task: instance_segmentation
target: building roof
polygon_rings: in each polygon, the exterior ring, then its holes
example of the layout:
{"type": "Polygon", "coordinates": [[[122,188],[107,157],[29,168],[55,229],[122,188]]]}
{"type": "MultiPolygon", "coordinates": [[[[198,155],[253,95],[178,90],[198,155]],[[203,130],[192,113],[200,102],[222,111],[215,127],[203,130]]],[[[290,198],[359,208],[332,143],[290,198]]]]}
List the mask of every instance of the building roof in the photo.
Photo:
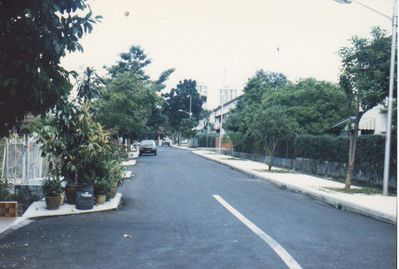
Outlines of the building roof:
{"type": "MultiPolygon", "coordinates": [[[[235,98],[223,104],[223,108],[224,107],[229,105],[230,104],[235,102],[239,100],[238,99],[243,95],[239,95],[241,96],[238,96],[235,98]]],[[[222,108],[222,106],[220,105],[211,111],[215,112],[220,109],[222,108]]]]}

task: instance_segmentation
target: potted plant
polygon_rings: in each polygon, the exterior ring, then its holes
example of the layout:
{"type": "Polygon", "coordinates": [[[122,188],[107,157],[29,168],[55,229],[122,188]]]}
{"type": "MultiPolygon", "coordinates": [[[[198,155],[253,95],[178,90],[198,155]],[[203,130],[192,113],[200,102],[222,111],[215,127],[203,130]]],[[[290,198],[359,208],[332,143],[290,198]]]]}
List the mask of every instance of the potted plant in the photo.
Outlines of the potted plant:
{"type": "Polygon", "coordinates": [[[57,175],[67,181],[66,194],[68,203],[75,203],[77,209],[89,209],[93,208],[94,188],[95,179],[101,178],[106,179],[116,185],[120,184],[121,175],[119,161],[120,155],[111,144],[110,133],[103,128],[99,123],[94,120],[89,103],[84,103],[79,107],[65,100],[54,110],[54,113],[48,121],[39,129],[40,141],[43,145],[42,148],[44,155],[48,155],[49,159],[53,158],[57,163],[56,167],[57,175]]]}
{"type": "Polygon", "coordinates": [[[42,188],[45,196],[46,205],[47,209],[52,210],[58,209],[60,205],[61,201],[61,195],[63,191],[62,187],[61,182],[58,178],[53,179],[49,179],[49,178],[44,180],[42,188]]]}
{"type": "Polygon", "coordinates": [[[96,199],[96,203],[99,204],[104,204],[106,200],[107,193],[110,193],[111,189],[112,186],[110,181],[106,179],[101,179],[95,182],[94,191],[96,199]]]}
{"type": "Polygon", "coordinates": [[[117,190],[118,187],[123,185],[122,168],[119,162],[113,160],[108,163],[108,177],[111,183],[111,189],[109,194],[107,198],[109,200],[110,198],[114,198],[116,196],[117,190]]]}

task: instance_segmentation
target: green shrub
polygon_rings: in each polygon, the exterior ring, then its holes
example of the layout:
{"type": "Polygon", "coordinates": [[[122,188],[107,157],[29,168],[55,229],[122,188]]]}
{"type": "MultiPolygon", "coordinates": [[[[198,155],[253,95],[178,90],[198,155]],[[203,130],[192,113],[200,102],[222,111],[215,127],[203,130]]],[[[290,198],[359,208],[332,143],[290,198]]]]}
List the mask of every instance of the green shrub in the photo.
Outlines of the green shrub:
{"type": "Polygon", "coordinates": [[[0,178],[0,201],[9,201],[14,199],[14,197],[12,193],[11,194],[11,189],[9,184],[3,179],[0,178]]]}
{"type": "Polygon", "coordinates": [[[324,135],[326,136],[301,135],[296,138],[294,144],[295,152],[295,156],[305,158],[319,160],[331,161],[338,162],[347,162],[348,154],[349,142],[347,137],[339,137],[324,135]]]}
{"type": "Polygon", "coordinates": [[[61,195],[63,192],[61,181],[57,179],[45,179],[43,182],[43,186],[42,186],[45,196],[54,197],[61,195]]]}
{"type": "Polygon", "coordinates": [[[213,133],[211,134],[203,133],[195,135],[195,138],[198,139],[198,147],[208,147],[212,148],[216,147],[216,140],[217,134],[213,133]]]}
{"type": "MultiPolygon", "coordinates": [[[[348,161],[349,140],[348,137],[322,136],[303,135],[297,137],[295,141],[295,149],[296,157],[345,163],[348,161]]],[[[384,164],[385,142],[385,136],[377,135],[369,135],[367,136],[359,136],[357,142],[355,161],[355,166],[363,171],[375,171],[378,173],[382,173],[384,164]]],[[[391,153],[391,173],[396,173],[397,157],[396,136],[392,136],[391,153]]]]}

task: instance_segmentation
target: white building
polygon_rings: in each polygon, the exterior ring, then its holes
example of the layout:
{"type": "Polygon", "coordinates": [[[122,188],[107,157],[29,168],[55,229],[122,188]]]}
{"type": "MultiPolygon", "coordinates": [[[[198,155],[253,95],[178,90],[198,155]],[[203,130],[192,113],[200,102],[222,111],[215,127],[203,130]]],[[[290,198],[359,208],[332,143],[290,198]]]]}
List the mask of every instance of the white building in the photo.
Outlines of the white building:
{"type": "Polygon", "coordinates": [[[221,105],[224,103],[226,103],[234,99],[238,96],[238,92],[237,89],[234,89],[226,87],[222,89],[219,89],[219,104],[221,105]]]}
{"type": "Polygon", "coordinates": [[[221,131],[223,135],[225,132],[223,129],[223,123],[224,122],[228,115],[230,111],[236,107],[239,98],[237,97],[225,103],[224,102],[223,106],[219,106],[213,110],[210,116],[209,122],[213,123],[214,125],[215,130],[219,133],[221,131]],[[223,118],[223,122],[222,123],[222,116],[223,118]]]}
{"type": "Polygon", "coordinates": [[[198,93],[200,94],[198,95],[205,96],[207,100],[205,103],[203,103],[203,106],[202,106],[204,110],[207,110],[208,108],[208,87],[204,85],[197,84],[197,88],[196,88],[198,93]]]}

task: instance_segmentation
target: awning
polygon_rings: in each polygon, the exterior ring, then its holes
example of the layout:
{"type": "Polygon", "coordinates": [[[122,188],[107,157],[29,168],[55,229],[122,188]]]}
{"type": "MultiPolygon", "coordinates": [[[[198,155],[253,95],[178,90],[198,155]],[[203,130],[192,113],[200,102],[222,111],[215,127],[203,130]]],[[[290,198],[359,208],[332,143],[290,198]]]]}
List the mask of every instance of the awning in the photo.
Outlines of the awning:
{"type": "Polygon", "coordinates": [[[359,124],[359,130],[375,130],[375,118],[366,118],[364,119],[362,118],[359,124]]]}

